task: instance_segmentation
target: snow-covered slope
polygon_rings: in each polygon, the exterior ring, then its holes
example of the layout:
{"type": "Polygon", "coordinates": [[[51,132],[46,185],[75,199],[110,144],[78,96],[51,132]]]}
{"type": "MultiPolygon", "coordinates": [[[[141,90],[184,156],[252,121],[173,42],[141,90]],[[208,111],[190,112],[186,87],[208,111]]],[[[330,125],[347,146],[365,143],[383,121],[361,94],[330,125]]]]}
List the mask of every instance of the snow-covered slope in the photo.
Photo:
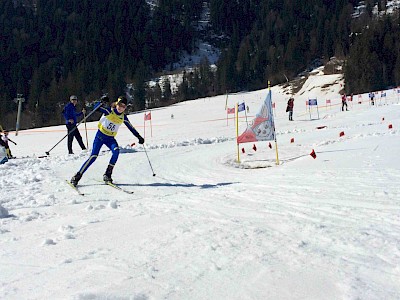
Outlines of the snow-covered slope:
{"type": "MultiPolygon", "coordinates": [[[[32,157],[12,160],[0,168],[0,298],[7,299],[400,299],[400,191],[398,185],[400,179],[399,146],[400,108],[397,90],[387,91],[387,97],[381,99],[377,93],[377,106],[370,106],[365,95],[360,98],[356,94],[348,112],[341,112],[339,104],[342,79],[339,75],[313,75],[295,97],[294,122],[288,122],[285,110],[288,95],[283,87],[272,87],[280,165],[275,165],[275,143],[269,149],[268,142],[256,143],[257,151],[252,150],[253,144],[242,144],[241,163],[236,162],[235,126],[232,118],[226,119],[225,102],[231,107],[237,102],[245,101],[251,110],[247,116],[250,122],[266,95],[266,90],[195,100],[152,111],[152,132],[148,121],[145,130],[147,154],[156,174],[154,178],[144,148],[138,145],[128,146],[137,140],[122,126],[117,138],[123,148],[114,173],[114,181],[135,192],[132,196],[100,183],[111,154],[105,149],[82,179],[80,189],[86,196],[80,196],[65,183],[79,168],[89,154],[80,152],[74,142],[76,156],[68,156],[64,141],[52,151],[50,157],[41,159],[32,157]],[[320,106],[309,112],[305,104],[308,97],[317,97],[320,106]],[[313,148],[317,153],[315,160],[309,154],[313,148]],[[331,105],[325,106],[327,98],[331,100],[331,105]]],[[[19,145],[11,146],[15,156],[44,155],[65,133],[65,128],[60,126],[22,131],[14,139],[19,145]]],[[[143,112],[128,116],[140,133],[144,135],[143,112]]],[[[88,123],[89,146],[96,131],[96,123],[88,123]]],[[[240,133],[245,129],[245,114],[240,114],[240,133]]]]}

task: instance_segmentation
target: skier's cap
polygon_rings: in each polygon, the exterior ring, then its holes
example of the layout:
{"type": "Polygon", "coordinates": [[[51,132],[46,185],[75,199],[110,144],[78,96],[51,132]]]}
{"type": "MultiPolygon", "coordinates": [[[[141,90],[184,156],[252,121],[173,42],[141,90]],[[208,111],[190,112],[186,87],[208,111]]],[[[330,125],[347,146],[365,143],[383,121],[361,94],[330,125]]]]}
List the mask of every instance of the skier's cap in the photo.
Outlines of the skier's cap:
{"type": "Polygon", "coordinates": [[[127,105],[127,101],[126,97],[122,96],[120,96],[117,101],[117,104],[121,104],[120,103],[127,105]]]}
{"type": "Polygon", "coordinates": [[[74,100],[78,100],[77,96],[73,95],[70,96],[70,101],[74,100]]]}

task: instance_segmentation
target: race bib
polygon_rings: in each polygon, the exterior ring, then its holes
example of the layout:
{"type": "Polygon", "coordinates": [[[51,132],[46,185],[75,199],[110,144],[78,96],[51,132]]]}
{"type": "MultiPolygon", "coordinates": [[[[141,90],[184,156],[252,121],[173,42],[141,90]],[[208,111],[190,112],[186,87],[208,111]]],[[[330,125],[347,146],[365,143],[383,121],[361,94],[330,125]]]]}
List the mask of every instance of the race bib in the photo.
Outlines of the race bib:
{"type": "Polygon", "coordinates": [[[123,114],[119,116],[112,112],[112,113],[106,116],[102,116],[100,120],[99,119],[98,127],[100,131],[106,135],[111,136],[116,136],[116,135],[121,124],[122,124],[124,120],[124,116],[123,114]]]}

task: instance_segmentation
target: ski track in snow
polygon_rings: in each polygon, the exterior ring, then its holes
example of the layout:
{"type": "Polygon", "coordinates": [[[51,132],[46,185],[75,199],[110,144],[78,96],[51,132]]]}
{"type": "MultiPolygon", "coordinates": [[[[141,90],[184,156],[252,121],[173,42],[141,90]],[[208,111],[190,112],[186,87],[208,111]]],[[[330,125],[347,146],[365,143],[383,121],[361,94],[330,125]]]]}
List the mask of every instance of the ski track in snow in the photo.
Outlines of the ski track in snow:
{"type": "Polygon", "coordinates": [[[275,165],[275,150],[259,142],[256,153],[248,143],[240,165],[235,160],[236,142],[232,135],[209,138],[176,138],[158,143],[150,139],[147,150],[157,175],[153,177],[142,147],[122,149],[113,180],[124,188],[135,192],[131,196],[99,183],[111,153],[104,151],[82,179],[79,188],[86,196],[77,195],[64,181],[72,176],[87,157],[87,153],[65,156],[61,154],[42,159],[32,157],[13,160],[0,167],[1,206],[7,209],[9,214],[0,219],[0,298],[9,299],[228,299],[398,299],[400,295],[400,216],[399,164],[393,161],[398,155],[400,133],[397,129],[387,130],[387,122],[379,122],[378,114],[393,119],[398,129],[400,107],[394,105],[377,108],[354,111],[346,115],[328,112],[318,122],[287,123],[278,134],[280,166],[275,165]],[[318,158],[313,159],[308,155],[314,147],[318,158]],[[321,125],[328,125],[323,130],[315,129],[321,125]],[[338,137],[343,129],[346,136],[338,137]],[[293,136],[296,143],[289,143],[293,136]]]}

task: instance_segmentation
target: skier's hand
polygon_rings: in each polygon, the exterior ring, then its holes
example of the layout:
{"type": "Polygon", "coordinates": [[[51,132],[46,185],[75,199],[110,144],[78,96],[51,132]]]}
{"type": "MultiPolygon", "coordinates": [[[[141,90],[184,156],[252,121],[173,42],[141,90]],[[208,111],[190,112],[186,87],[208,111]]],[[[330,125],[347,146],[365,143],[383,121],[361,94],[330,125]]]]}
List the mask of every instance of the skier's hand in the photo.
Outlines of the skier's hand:
{"type": "Polygon", "coordinates": [[[108,104],[109,102],[109,97],[107,95],[103,95],[100,99],[101,103],[104,105],[108,104]]]}
{"type": "Polygon", "coordinates": [[[72,119],[67,120],[69,121],[69,123],[73,124],[74,122],[74,120],[72,119]]]}
{"type": "Polygon", "coordinates": [[[82,110],[83,115],[84,114],[86,113],[86,109],[84,107],[82,110]]]}
{"type": "Polygon", "coordinates": [[[139,135],[138,140],[139,144],[144,144],[144,138],[140,136],[139,135]]]}

